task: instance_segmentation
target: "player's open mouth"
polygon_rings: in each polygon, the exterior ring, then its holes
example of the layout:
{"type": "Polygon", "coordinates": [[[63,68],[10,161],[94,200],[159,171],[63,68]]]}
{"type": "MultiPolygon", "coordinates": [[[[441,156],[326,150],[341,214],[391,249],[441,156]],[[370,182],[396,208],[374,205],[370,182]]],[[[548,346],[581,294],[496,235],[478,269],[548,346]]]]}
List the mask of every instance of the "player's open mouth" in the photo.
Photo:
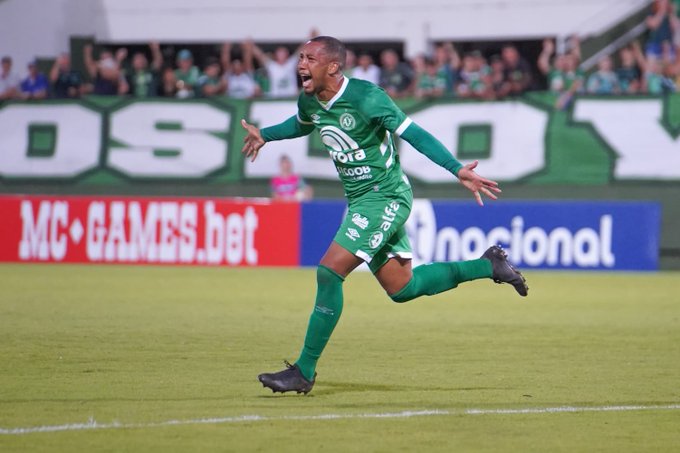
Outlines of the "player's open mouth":
{"type": "Polygon", "coordinates": [[[304,74],[300,74],[300,77],[302,81],[302,86],[306,88],[307,87],[311,84],[312,77],[310,76],[312,75],[304,74]]]}

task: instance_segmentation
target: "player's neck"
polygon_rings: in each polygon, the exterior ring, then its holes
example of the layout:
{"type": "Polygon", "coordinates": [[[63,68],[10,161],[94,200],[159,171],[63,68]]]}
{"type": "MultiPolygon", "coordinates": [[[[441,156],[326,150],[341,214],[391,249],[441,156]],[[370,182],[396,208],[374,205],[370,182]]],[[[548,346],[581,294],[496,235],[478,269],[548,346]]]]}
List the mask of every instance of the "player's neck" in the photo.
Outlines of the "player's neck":
{"type": "Polygon", "coordinates": [[[330,81],[327,87],[320,91],[316,96],[318,100],[325,103],[331,100],[340,90],[343,84],[344,80],[344,75],[340,74],[330,81]]]}

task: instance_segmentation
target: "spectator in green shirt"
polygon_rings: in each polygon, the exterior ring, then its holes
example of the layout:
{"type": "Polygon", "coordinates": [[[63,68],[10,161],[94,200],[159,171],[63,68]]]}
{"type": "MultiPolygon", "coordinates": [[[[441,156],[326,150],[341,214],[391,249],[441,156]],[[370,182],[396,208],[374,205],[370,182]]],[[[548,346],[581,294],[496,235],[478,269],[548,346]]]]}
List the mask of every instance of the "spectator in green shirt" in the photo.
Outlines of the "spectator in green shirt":
{"type": "Polygon", "coordinates": [[[195,90],[200,74],[200,70],[193,63],[193,57],[191,52],[187,49],[182,49],[177,55],[177,68],[175,71],[175,76],[177,83],[177,97],[182,98],[192,97],[195,96],[195,90]]]}
{"type": "Polygon", "coordinates": [[[132,67],[126,77],[127,83],[130,88],[130,94],[136,97],[141,98],[153,96],[157,95],[160,76],[160,71],[163,64],[163,59],[159,43],[153,41],[149,46],[151,51],[152,61],[150,66],[146,55],[142,52],[137,52],[133,55],[132,62],[132,67]]]}

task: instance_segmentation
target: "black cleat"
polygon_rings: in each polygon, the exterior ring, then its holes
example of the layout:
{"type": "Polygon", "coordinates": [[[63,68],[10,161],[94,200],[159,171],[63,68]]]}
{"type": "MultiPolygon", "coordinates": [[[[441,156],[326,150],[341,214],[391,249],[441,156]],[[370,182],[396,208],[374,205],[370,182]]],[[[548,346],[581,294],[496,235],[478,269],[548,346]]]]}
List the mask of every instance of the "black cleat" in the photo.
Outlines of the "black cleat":
{"type": "Polygon", "coordinates": [[[281,371],[273,373],[264,373],[259,375],[258,379],[264,387],[270,388],[274,393],[279,392],[283,393],[289,391],[295,391],[299,394],[302,393],[306,394],[311,391],[315,383],[315,379],[311,381],[307,380],[303,375],[297,365],[293,365],[284,360],[287,368],[281,371]]]}
{"type": "Polygon", "coordinates": [[[510,283],[521,296],[527,296],[529,289],[523,276],[517,269],[508,262],[506,253],[500,246],[491,246],[480,258],[487,259],[491,262],[493,271],[492,279],[497,283],[510,283]]]}

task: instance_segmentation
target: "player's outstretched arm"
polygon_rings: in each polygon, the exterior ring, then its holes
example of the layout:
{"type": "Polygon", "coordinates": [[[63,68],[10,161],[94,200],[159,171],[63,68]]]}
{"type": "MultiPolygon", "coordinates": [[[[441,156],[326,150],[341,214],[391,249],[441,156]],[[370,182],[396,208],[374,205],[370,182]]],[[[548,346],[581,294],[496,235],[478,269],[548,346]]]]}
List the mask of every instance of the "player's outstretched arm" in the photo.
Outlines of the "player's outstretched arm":
{"type": "Polygon", "coordinates": [[[475,173],[474,170],[478,164],[478,161],[463,166],[448,150],[442,143],[429,133],[416,124],[407,119],[405,130],[401,133],[401,137],[408,142],[417,150],[434,162],[454,174],[466,188],[472,192],[478,204],[483,207],[482,194],[492,199],[497,199],[496,193],[501,192],[497,182],[482,177],[475,173]]]}
{"type": "Polygon", "coordinates": [[[252,163],[257,157],[259,151],[264,145],[266,143],[261,134],[259,128],[246,122],[243,118],[241,122],[242,127],[246,130],[247,134],[244,140],[244,145],[241,152],[245,154],[246,158],[250,158],[252,163]]]}
{"type": "Polygon", "coordinates": [[[244,142],[244,146],[242,152],[247,158],[251,158],[251,162],[255,160],[259,151],[266,142],[289,139],[295,138],[310,134],[314,129],[314,125],[300,120],[296,114],[282,123],[264,128],[261,130],[242,119],[241,124],[247,132],[244,142]]]}
{"type": "Polygon", "coordinates": [[[466,188],[472,192],[477,202],[480,206],[484,205],[481,194],[483,194],[491,199],[496,200],[497,196],[494,194],[502,192],[497,183],[498,182],[484,178],[477,174],[474,170],[478,166],[478,161],[475,161],[460,168],[457,175],[460,181],[466,188]]]}

